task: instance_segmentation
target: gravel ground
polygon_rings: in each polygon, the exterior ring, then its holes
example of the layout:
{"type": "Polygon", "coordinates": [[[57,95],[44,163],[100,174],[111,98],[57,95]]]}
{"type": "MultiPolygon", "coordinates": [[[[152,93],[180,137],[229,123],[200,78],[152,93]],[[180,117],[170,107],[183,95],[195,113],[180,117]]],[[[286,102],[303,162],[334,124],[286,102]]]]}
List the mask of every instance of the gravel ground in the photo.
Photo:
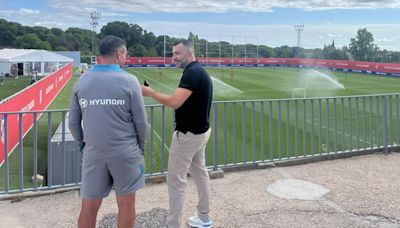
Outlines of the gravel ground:
{"type": "MultiPolygon", "coordinates": [[[[260,170],[229,172],[223,178],[211,180],[210,191],[210,215],[214,222],[214,227],[262,228],[269,227],[283,227],[331,228],[343,227],[400,228],[400,153],[392,153],[388,155],[376,154],[359,156],[343,159],[332,160],[287,167],[279,167],[260,170]],[[316,189],[314,185],[320,186],[330,191],[325,191],[317,197],[301,198],[296,186],[300,186],[305,191],[316,189]],[[283,197],[278,194],[272,194],[268,191],[277,183],[286,191],[283,197]],[[288,182],[288,186],[282,184],[288,182]]],[[[57,227],[76,227],[80,204],[78,190],[58,194],[54,194],[32,198],[22,198],[18,200],[0,200],[1,228],[18,227],[50,228],[57,227]]],[[[136,227],[156,228],[163,227],[166,219],[168,206],[168,198],[167,187],[165,183],[159,184],[146,184],[146,187],[138,191],[136,203],[137,215],[136,227]]],[[[116,227],[116,214],[118,210],[114,191],[108,197],[104,199],[98,215],[98,227],[116,227]]],[[[181,228],[187,228],[186,221],[196,210],[197,199],[196,190],[193,180],[189,179],[187,186],[181,228]]]]}
{"type": "MultiPolygon", "coordinates": [[[[166,209],[159,208],[155,208],[149,211],[138,213],[137,216],[135,226],[137,228],[158,228],[165,227],[165,224],[168,212],[166,209]]],[[[98,223],[98,227],[101,228],[113,228],[117,226],[117,215],[118,214],[114,213],[112,214],[108,214],[103,217],[98,223]]]]}

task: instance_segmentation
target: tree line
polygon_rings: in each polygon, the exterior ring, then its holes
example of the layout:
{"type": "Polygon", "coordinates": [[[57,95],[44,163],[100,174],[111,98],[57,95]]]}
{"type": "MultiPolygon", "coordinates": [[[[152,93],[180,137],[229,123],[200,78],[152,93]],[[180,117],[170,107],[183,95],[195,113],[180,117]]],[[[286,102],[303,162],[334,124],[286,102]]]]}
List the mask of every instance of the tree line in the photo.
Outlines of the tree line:
{"type": "MultiPolygon", "coordinates": [[[[96,45],[104,37],[108,35],[115,35],[125,39],[127,43],[128,52],[130,56],[143,57],[156,57],[171,56],[170,50],[172,43],[178,40],[178,38],[167,36],[157,36],[136,24],[118,21],[110,22],[101,28],[99,33],[94,34],[91,30],[76,28],[69,28],[64,31],[58,28],[48,28],[40,26],[25,26],[18,23],[0,19],[0,48],[42,49],[52,51],[80,51],[82,56],[90,56],[92,47],[92,36],[94,36],[96,45]],[[166,48],[164,44],[168,44],[166,48]],[[166,54],[163,50],[167,50],[166,54]]],[[[366,28],[358,29],[356,36],[350,39],[348,46],[337,47],[334,42],[325,45],[321,48],[307,49],[299,47],[292,47],[285,45],[278,47],[270,47],[265,45],[245,44],[232,44],[226,41],[214,42],[203,39],[190,32],[187,38],[194,43],[196,52],[201,56],[216,57],[280,58],[309,58],[362,61],[396,63],[400,63],[400,52],[395,51],[381,50],[374,42],[373,35],[366,28]]],[[[96,50],[96,56],[99,50],[96,50]]]]}

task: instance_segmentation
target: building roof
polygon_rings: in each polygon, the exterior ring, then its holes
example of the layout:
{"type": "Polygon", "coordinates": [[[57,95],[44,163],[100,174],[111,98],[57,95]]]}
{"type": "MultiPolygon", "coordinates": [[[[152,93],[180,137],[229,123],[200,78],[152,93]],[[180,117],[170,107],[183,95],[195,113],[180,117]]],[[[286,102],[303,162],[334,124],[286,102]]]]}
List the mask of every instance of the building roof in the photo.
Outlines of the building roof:
{"type": "Polygon", "coordinates": [[[1,49],[0,52],[0,62],[73,62],[73,59],[51,52],[45,50],[27,49],[1,49]]]}

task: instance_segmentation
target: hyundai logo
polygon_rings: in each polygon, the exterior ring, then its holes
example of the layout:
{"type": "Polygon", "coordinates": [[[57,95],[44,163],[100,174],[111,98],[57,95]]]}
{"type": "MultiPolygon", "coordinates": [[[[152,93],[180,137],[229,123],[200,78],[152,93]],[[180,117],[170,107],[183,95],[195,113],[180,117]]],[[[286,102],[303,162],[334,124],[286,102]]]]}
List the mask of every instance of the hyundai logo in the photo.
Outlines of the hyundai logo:
{"type": "Polygon", "coordinates": [[[81,108],[83,109],[87,107],[88,105],[88,101],[85,99],[80,99],[79,102],[81,108]]]}

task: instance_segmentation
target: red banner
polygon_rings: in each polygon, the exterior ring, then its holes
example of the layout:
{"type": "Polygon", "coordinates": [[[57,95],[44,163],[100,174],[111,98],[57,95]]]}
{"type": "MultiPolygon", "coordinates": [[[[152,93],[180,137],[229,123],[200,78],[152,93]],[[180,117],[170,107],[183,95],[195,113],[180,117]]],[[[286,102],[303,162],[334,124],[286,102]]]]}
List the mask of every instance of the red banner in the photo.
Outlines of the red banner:
{"type": "MultiPolygon", "coordinates": [[[[0,119],[1,123],[0,132],[0,166],[4,161],[4,144],[5,140],[4,133],[5,128],[7,128],[7,154],[11,153],[18,143],[19,133],[18,134],[19,119],[18,114],[7,114],[7,127],[5,124],[4,112],[20,112],[39,111],[46,110],[51,103],[64,86],[65,86],[72,76],[72,64],[69,64],[49,75],[23,90],[1,104],[0,105],[0,119]]],[[[22,114],[22,132],[24,136],[33,125],[33,114],[22,114]]]]}

